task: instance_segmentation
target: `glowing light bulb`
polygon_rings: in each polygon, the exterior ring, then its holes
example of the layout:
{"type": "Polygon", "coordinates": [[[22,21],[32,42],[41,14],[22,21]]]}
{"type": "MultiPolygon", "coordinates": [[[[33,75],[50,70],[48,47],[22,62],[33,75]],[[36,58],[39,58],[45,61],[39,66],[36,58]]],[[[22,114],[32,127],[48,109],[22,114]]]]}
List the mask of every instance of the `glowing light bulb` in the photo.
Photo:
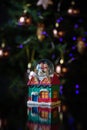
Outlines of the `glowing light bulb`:
{"type": "Polygon", "coordinates": [[[57,73],[61,73],[61,66],[59,65],[57,66],[56,67],[56,71],[57,73]]]}
{"type": "Polygon", "coordinates": [[[0,49],[0,56],[3,56],[3,51],[4,50],[0,49]]]}
{"type": "Polygon", "coordinates": [[[59,23],[57,23],[56,22],[55,27],[59,27],[59,23]]]}
{"type": "Polygon", "coordinates": [[[79,90],[77,90],[76,89],[75,94],[79,94],[79,90]]]}
{"type": "Polygon", "coordinates": [[[31,63],[28,63],[28,68],[31,68],[31,63]]]}
{"type": "Polygon", "coordinates": [[[68,8],[68,13],[71,14],[72,14],[73,11],[71,7],[69,10],[68,8]]]}
{"type": "Polygon", "coordinates": [[[19,22],[22,23],[25,21],[25,17],[21,16],[23,17],[20,17],[19,22]]]}
{"type": "Polygon", "coordinates": [[[64,62],[64,60],[62,59],[60,59],[60,64],[63,64],[64,62]]]}
{"type": "Polygon", "coordinates": [[[3,42],[2,41],[1,47],[4,48],[5,47],[5,43],[3,42]]]}
{"type": "Polygon", "coordinates": [[[53,31],[54,36],[56,37],[57,35],[57,30],[55,28],[53,31]]]}

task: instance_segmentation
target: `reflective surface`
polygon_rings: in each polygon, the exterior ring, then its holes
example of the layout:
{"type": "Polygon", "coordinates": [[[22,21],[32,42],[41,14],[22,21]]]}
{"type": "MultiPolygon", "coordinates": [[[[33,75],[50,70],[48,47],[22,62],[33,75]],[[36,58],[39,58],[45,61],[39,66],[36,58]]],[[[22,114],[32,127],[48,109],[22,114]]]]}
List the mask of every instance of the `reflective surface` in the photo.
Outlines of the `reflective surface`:
{"type": "Polygon", "coordinates": [[[56,106],[52,107],[42,106],[32,106],[26,107],[26,102],[23,101],[14,103],[10,104],[6,103],[8,102],[3,103],[1,107],[0,108],[0,130],[55,130],[86,130],[86,103],[80,101],[83,101],[78,99],[81,99],[77,97],[78,98],[74,100],[74,98],[70,100],[66,100],[62,101],[61,105],[56,106]],[[4,108],[3,106],[4,103],[4,108]]]}
{"type": "Polygon", "coordinates": [[[60,123],[60,121],[62,118],[62,113],[58,113],[60,112],[60,106],[51,107],[43,106],[37,106],[39,107],[35,106],[30,106],[28,109],[28,118],[27,125],[28,129],[33,130],[50,130],[57,129],[55,130],[59,129],[61,121],[60,123]]]}

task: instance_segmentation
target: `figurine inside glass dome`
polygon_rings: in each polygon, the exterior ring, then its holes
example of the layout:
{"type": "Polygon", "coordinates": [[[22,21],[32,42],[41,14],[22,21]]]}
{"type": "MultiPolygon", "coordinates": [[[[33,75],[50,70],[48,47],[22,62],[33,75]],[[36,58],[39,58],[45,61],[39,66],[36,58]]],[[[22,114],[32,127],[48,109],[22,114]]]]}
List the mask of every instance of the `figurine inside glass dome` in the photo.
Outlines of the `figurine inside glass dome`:
{"type": "Polygon", "coordinates": [[[58,81],[57,84],[59,81],[57,78],[59,77],[56,77],[57,76],[54,71],[54,66],[50,60],[46,59],[43,59],[39,61],[36,66],[35,71],[31,71],[29,75],[29,78],[28,85],[31,84],[29,85],[34,84],[52,84],[53,82],[54,79],[55,81],[54,77],[54,75],[57,81],[58,81]]]}

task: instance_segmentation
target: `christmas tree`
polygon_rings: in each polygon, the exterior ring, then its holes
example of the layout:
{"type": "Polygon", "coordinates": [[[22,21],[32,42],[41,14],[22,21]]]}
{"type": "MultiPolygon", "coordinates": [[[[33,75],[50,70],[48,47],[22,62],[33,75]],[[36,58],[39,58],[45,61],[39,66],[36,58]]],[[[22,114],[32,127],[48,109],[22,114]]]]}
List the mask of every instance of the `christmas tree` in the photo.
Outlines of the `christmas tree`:
{"type": "Polygon", "coordinates": [[[66,83],[64,80],[62,81],[62,85],[66,84],[67,86],[67,82],[68,80],[68,84],[72,82],[72,86],[74,81],[70,80],[74,77],[75,80],[80,81],[78,80],[80,76],[87,72],[86,67],[87,63],[85,59],[86,55],[86,44],[87,40],[86,23],[86,18],[85,14],[83,14],[81,6],[81,1],[77,2],[68,0],[67,3],[65,0],[65,2],[61,0],[53,0],[55,1],[49,0],[21,0],[23,1],[11,0],[7,1],[5,0],[1,0],[0,3],[0,11],[1,9],[0,14],[1,18],[0,23],[0,66],[1,76],[2,86],[4,81],[6,81],[6,88],[9,88],[10,93],[16,98],[17,96],[22,95],[23,91],[23,87],[24,89],[26,85],[27,74],[26,76],[27,70],[28,69],[33,69],[34,65],[41,59],[48,59],[52,61],[55,67],[55,69],[59,76],[63,79],[66,79],[66,83]],[[77,75],[75,74],[79,72],[80,69],[81,73],[79,77],[77,75]],[[83,62],[80,60],[78,63],[78,59],[81,59],[82,57],[83,62]],[[78,67],[80,62],[82,62],[81,66],[79,67],[78,67]]]}

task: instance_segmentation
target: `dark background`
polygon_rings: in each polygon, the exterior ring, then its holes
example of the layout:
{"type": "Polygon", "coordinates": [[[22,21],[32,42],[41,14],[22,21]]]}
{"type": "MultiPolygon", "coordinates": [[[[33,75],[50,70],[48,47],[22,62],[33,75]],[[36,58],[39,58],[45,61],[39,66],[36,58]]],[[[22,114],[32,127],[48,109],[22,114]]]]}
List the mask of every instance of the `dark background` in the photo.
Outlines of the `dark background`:
{"type": "MultiPolygon", "coordinates": [[[[8,130],[25,130],[25,126],[27,119],[27,114],[26,116],[27,110],[26,112],[27,106],[26,107],[27,97],[27,88],[28,90],[26,83],[27,83],[26,68],[27,70],[26,66],[22,69],[20,68],[20,64],[22,60],[24,60],[26,65],[26,60],[24,56],[22,59],[18,60],[15,61],[13,65],[13,62],[9,62],[9,58],[0,58],[0,119],[6,120],[7,122],[7,127],[3,129],[8,130]],[[20,79],[19,76],[17,81],[16,82],[13,77],[17,77],[17,74],[20,75],[20,79]],[[15,84],[12,88],[12,86],[10,86],[11,81],[15,81],[15,84]],[[19,79],[22,82],[17,82],[19,79]]],[[[60,100],[61,99],[63,103],[68,105],[68,111],[74,116],[75,120],[83,127],[75,130],[86,130],[86,124],[87,120],[86,116],[87,106],[87,49],[83,55],[82,55],[77,52],[76,51],[76,55],[77,59],[75,60],[68,66],[69,70],[65,77],[66,79],[67,77],[67,81],[63,88],[63,95],[60,96],[60,100]],[[73,87],[75,83],[79,83],[80,86],[79,91],[80,92],[77,96],[75,93],[75,87],[73,87]]],[[[3,25],[7,22],[9,18],[8,11],[8,7],[10,7],[9,2],[10,1],[2,0],[0,2],[0,32],[3,32],[3,25]]],[[[77,3],[77,5],[80,9],[80,15],[84,20],[84,26],[86,30],[87,28],[87,6],[86,1],[82,0],[78,0],[77,3]]],[[[61,0],[62,5],[61,7],[61,11],[66,9],[70,2],[70,0],[65,1],[61,0]]],[[[15,47],[14,42],[13,43],[12,47],[14,47],[12,54],[17,51],[18,52],[15,47]]],[[[2,36],[4,35],[0,34],[1,38],[4,37],[2,36]]],[[[67,128],[63,129],[65,130],[67,128]]]]}

